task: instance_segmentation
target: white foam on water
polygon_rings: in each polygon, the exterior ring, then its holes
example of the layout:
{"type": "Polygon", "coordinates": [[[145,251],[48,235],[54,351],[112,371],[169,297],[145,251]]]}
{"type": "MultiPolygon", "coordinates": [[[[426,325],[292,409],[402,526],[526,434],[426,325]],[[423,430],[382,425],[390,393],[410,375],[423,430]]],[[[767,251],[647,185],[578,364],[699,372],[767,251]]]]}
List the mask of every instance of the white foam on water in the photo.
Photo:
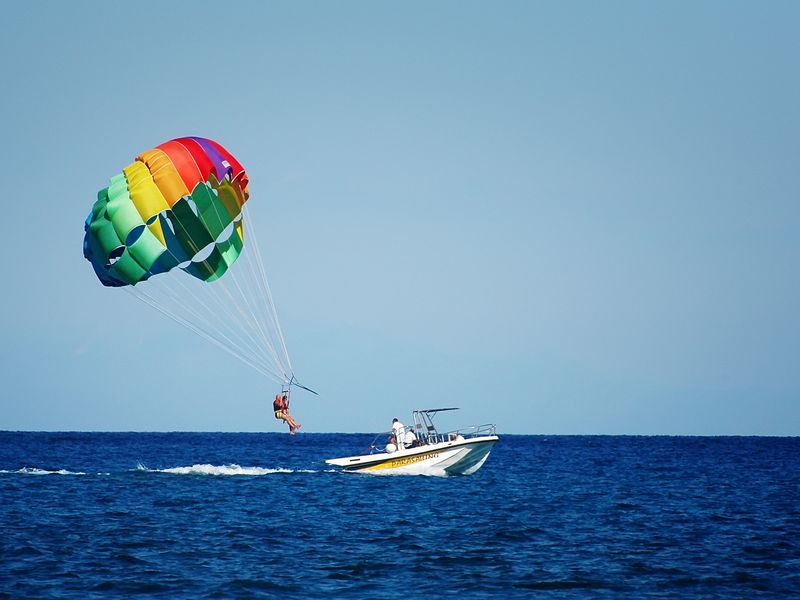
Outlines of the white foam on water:
{"type": "Polygon", "coordinates": [[[257,467],[243,467],[237,464],[222,465],[220,466],[208,464],[195,464],[191,466],[185,466],[162,469],[149,469],[140,463],[137,466],[137,470],[141,470],[149,472],[165,473],[183,475],[243,476],[259,476],[283,473],[312,472],[314,471],[297,471],[289,469],[280,468],[272,469],[257,467]]]}
{"type": "Polygon", "coordinates": [[[31,467],[25,467],[15,471],[0,470],[0,473],[5,474],[41,475],[75,475],[80,476],[87,474],[83,472],[73,472],[65,469],[55,470],[48,470],[31,467]]]}

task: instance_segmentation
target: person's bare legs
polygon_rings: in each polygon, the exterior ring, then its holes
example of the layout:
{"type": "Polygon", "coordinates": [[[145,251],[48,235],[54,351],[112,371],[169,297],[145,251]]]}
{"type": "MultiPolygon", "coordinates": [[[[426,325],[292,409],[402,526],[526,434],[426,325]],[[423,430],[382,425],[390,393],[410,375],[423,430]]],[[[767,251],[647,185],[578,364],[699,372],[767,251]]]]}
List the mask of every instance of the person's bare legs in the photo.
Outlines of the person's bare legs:
{"type": "Polygon", "coordinates": [[[298,429],[302,426],[298,423],[297,423],[291,415],[287,414],[285,421],[289,426],[291,435],[295,434],[297,429],[298,429]]]}

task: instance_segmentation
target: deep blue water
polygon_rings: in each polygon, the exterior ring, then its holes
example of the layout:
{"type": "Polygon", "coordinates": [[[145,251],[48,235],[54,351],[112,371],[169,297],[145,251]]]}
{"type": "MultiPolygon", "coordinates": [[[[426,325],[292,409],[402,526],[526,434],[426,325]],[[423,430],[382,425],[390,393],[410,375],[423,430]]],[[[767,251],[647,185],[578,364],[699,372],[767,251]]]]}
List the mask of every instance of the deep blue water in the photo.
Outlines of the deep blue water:
{"type": "Polygon", "coordinates": [[[469,477],[374,476],[331,471],[322,460],[366,449],[373,435],[154,433],[0,433],[0,597],[25,598],[156,597],[167,598],[436,598],[440,597],[635,598],[800,598],[800,438],[697,438],[665,437],[503,436],[481,471],[469,477]]]}

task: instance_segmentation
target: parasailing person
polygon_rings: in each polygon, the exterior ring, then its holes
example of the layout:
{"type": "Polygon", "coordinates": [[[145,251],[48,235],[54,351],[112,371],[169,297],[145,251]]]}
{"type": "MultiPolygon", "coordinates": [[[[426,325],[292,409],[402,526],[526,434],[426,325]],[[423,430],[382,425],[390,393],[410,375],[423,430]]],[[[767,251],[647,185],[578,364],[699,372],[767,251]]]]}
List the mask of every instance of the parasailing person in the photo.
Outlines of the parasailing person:
{"type": "Polygon", "coordinates": [[[276,395],[273,404],[273,408],[276,419],[282,420],[287,423],[291,435],[295,435],[297,430],[301,427],[289,413],[288,392],[283,391],[276,395]]]}

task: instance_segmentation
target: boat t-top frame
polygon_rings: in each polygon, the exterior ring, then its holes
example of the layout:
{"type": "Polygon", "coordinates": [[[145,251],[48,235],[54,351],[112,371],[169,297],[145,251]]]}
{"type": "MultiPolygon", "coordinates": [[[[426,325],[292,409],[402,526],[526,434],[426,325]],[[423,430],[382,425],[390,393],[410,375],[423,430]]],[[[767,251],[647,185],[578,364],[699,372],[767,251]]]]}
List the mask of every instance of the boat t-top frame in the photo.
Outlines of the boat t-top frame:
{"type": "Polygon", "coordinates": [[[458,429],[442,433],[438,432],[432,418],[440,412],[460,410],[454,407],[449,408],[419,409],[413,411],[413,429],[416,436],[422,444],[433,444],[457,439],[460,435],[461,439],[483,436],[495,435],[496,426],[493,424],[487,424],[458,429]]]}
{"type": "MultiPolygon", "coordinates": [[[[440,412],[460,410],[456,407],[423,409],[412,410],[413,425],[404,426],[407,429],[411,429],[414,433],[420,446],[426,446],[440,443],[460,441],[473,438],[496,435],[496,424],[486,424],[457,429],[439,433],[432,419],[440,412]]],[[[368,450],[369,454],[387,452],[386,440],[391,440],[395,437],[393,431],[389,431],[376,434],[368,450]]],[[[398,445],[402,449],[402,441],[398,445]]]]}

